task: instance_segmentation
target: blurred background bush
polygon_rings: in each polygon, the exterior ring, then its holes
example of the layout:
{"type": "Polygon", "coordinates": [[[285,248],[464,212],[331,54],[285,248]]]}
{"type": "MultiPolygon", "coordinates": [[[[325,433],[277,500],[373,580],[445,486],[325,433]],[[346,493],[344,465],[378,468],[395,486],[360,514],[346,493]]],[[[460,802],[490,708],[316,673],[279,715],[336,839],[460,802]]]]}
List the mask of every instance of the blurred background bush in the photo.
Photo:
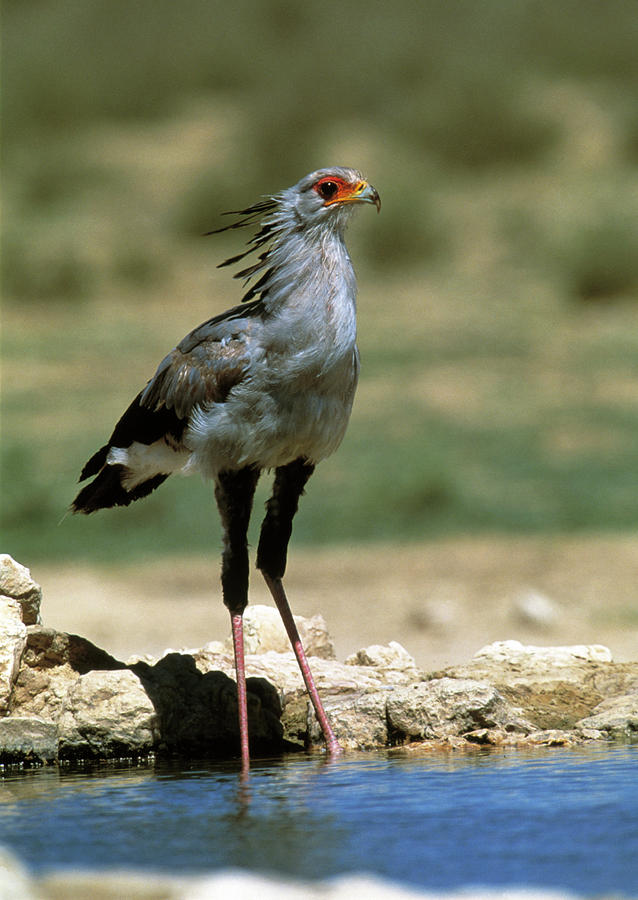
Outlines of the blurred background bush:
{"type": "Polygon", "coordinates": [[[361,386],[350,430],[340,453],[319,468],[299,517],[295,539],[321,541],[402,540],[456,533],[634,530],[638,519],[636,476],[638,427],[638,13],[634,0],[506,0],[294,2],[290,0],[181,1],[5,0],[3,16],[3,298],[3,548],[27,562],[49,557],[124,558],[183,550],[208,552],[219,538],[210,487],[176,478],[143,504],[84,520],[64,516],[81,466],[168,349],[199,321],[237,302],[239,286],[214,265],[238,249],[242,234],[203,238],[224,209],[241,208],[262,194],[285,188],[316,167],[334,163],[361,167],[383,196],[382,216],[359,214],[348,241],[360,276],[361,386]]]}

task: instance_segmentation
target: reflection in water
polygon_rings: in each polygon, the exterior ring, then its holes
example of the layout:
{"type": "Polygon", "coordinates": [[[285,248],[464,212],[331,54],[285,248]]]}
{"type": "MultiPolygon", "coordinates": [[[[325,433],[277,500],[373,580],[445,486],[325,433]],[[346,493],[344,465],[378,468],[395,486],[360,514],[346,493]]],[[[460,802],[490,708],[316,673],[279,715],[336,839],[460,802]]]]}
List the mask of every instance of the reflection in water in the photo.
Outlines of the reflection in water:
{"type": "Polygon", "coordinates": [[[359,754],[332,761],[323,756],[297,756],[254,763],[248,778],[242,778],[239,764],[184,764],[160,762],[146,766],[46,769],[5,773],[0,791],[0,838],[35,870],[63,867],[110,867],[199,872],[231,867],[320,879],[342,873],[364,871],[432,889],[454,889],[465,885],[562,887],[587,895],[606,892],[638,894],[638,746],[519,754],[487,752],[414,758],[383,754],[359,754]]]}

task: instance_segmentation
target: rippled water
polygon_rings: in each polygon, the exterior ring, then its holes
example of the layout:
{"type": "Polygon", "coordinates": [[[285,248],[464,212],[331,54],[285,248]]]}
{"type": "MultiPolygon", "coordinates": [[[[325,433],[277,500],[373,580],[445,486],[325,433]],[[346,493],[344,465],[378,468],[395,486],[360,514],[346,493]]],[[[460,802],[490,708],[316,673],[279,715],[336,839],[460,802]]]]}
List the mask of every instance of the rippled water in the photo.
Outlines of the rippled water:
{"type": "Polygon", "coordinates": [[[201,872],[230,867],[320,879],[347,872],[368,872],[428,889],[452,889],[470,885],[561,887],[589,896],[609,892],[638,896],[638,746],[591,750],[547,751],[530,754],[484,752],[411,759],[377,755],[349,757],[331,764],[320,757],[289,757],[280,761],[255,764],[248,784],[242,784],[235,765],[172,766],[162,763],[144,767],[73,770],[44,769],[5,773],[0,786],[0,838],[35,872],[65,867],[154,869],[170,872],[201,872]]]}

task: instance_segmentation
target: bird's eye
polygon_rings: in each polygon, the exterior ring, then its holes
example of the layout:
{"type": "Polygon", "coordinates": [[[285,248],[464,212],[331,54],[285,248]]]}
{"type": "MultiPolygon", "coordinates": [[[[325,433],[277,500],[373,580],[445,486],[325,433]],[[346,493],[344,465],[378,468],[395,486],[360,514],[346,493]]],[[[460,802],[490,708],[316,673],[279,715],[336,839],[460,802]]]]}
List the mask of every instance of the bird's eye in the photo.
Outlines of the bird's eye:
{"type": "Polygon", "coordinates": [[[337,193],[339,188],[336,182],[328,180],[329,181],[323,181],[317,184],[316,189],[320,196],[325,200],[332,198],[337,193]]]}

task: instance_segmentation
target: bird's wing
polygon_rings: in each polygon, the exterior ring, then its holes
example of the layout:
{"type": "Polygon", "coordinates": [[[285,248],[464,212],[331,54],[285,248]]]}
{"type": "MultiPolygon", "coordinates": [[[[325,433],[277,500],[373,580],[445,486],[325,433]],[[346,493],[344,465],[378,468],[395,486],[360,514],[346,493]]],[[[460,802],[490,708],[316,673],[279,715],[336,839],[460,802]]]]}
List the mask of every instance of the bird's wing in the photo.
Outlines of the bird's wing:
{"type": "Polygon", "coordinates": [[[117,423],[108,443],[94,454],[81,471],[80,481],[98,473],[105,464],[110,450],[115,447],[126,448],[135,442],[149,445],[162,438],[177,447],[180,443],[192,412],[198,405],[224,402],[232,388],[243,380],[250,364],[250,336],[254,321],[263,313],[263,305],[259,299],[251,303],[235,307],[205,322],[191,332],[162,360],[153,377],[133,401],[117,423]]]}
{"type": "Polygon", "coordinates": [[[240,323],[236,331],[225,329],[221,336],[216,322],[205,323],[189,335],[173,350],[164,359],[140,396],[140,405],[155,412],[162,409],[172,410],[179,420],[187,420],[195,406],[204,404],[224,402],[230,390],[242,380],[249,363],[249,349],[244,328],[246,323],[240,323]]]}

